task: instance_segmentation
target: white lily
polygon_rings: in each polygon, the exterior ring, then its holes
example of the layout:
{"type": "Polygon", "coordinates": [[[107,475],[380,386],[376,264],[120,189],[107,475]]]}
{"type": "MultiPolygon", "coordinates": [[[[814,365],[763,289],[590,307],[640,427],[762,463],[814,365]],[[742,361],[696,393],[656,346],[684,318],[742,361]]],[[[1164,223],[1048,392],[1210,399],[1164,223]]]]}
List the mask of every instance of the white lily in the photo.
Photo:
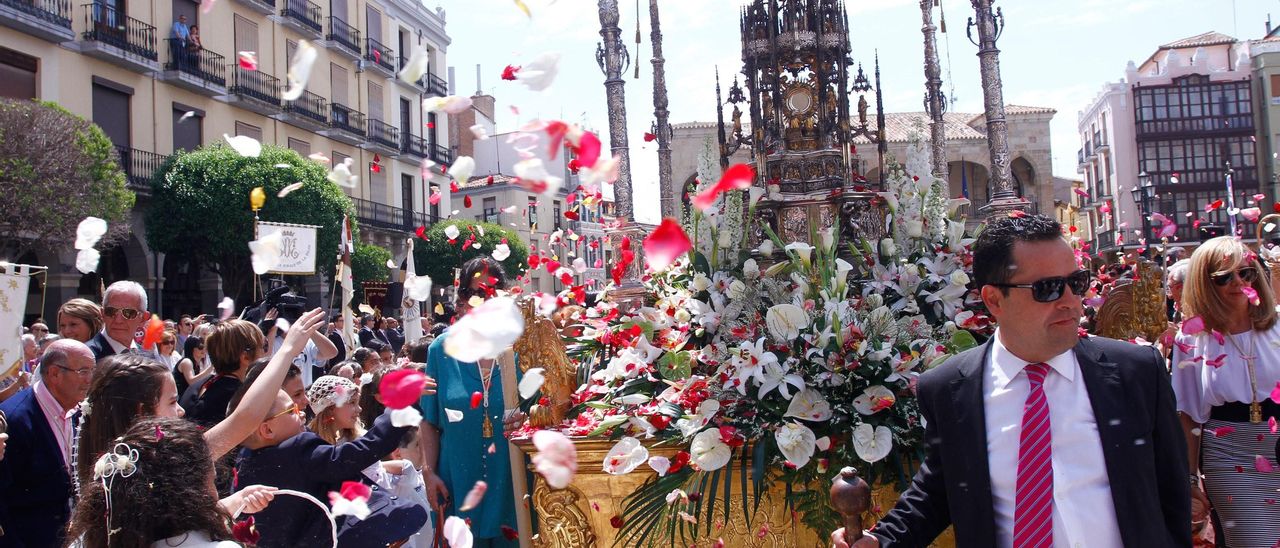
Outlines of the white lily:
{"type": "Polygon", "coordinates": [[[788,386],[793,386],[798,390],[802,390],[806,387],[803,377],[791,371],[789,365],[773,361],[765,365],[758,397],[763,400],[770,392],[776,389],[783,398],[789,400],[793,398],[788,386]]]}
{"type": "Polygon", "coordinates": [[[800,242],[792,242],[784,247],[785,250],[795,253],[800,259],[806,268],[811,267],[811,254],[814,248],[812,245],[800,242]]]}
{"type": "Polygon", "coordinates": [[[743,341],[731,360],[731,364],[736,372],[732,377],[736,382],[737,389],[743,395],[747,394],[746,390],[748,383],[754,380],[755,385],[761,384],[764,379],[764,366],[769,363],[777,363],[777,357],[771,352],[764,349],[765,340],[762,336],[754,344],[749,341],[743,341]]]}

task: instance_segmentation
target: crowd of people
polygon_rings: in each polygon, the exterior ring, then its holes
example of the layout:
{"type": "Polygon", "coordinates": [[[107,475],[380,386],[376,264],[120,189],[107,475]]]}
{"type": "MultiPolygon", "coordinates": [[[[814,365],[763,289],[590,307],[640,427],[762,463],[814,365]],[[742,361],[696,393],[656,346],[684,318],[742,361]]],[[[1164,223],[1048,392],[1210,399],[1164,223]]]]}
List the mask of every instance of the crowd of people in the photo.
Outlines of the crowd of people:
{"type": "MultiPolygon", "coordinates": [[[[0,383],[0,546],[326,546],[335,538],[341,546],[436,546],[445,517],[465,518],[478,546],[517,546],[517,493],[505,434],[523,422],[510,396],[519,374],[514,353],[466,364],[443,352],[449,327],[413,316],[412,328],[373,314],[331,317],[318,308],[282,321],[280,308],[243,319],[197,315],[168,320],[155,344],[143,345],[145,326],[151,319],[146,292],[135,282],[119,281],[106,288],[101,300],[71,299],[59,308],[55,322],[34,321],[25,329],[23,365],[0,383]],[[384,376],[407,368],[420,370],[429,380],[418,401],[421,424],[397,426],[378,391],[384,376]],[[368,515],[330,517],[317,506],[352,482],[368,487],[368,515]],[[478,503],[462,506],[459,500],[483,482],[488,492],[478,503]]],[[[973,288],[998,327],[989,341],[921,375],[917,389],[926,426],[925,460],[899,502],[865,535],[832,534],[836,546],[920,546],[952,524],[959,546],[1275,546],[1280,538],[1280,436],[1280,325],[1270,266],[1238,238],[1216,237],[1164,266],[1170,330],[1156,341],[1119,341],[1088,335],[1087,300],[1097,304],[1134,272],[1124,265],[1087,269],[1053,220],[1035,215],[994,220],[974,243],[973,288]]],[[[463,264],[454,302],[458,316],[506,287],[507,278],[498,262],[483,257],[463,264]]]]}
{"type": "MultiPolygon", "coordinates": [[[[145,290],[137,283],[122,280],[105,288],[100,304],[77,297],[58,308],[55,335],[41,319],[25,327],[23,364],[0,385],[0,546],[328,546],[335,536],[340,546],[436,546],[444,518],[457,515],[471,521],[477,546],[515,546],[516,521],[504,433],[519,425],[524,416],[504,412],[500,367],[515,368],[514,358],[476,364],[459,363],[442,352],[447,325],[412,315],[422,328],[405,330],[395,318],[364,314],[348,318],[313,309],[282,322],[283,307],[267,309],[261,318],[217,318],[201,315],[165,319],[163,333],[152,345],[144,334],[152,320],[145,290]],[[422,425],[394,426],[377,390],[384,375],[408,368],[427,372],[421,403],[422,425]],[[350,481],[369,486],[368,515],[337,515],[334,523],[314,502],[325,504],[350,481]],[[457,504],[480,479],[488,479],[488,496],[465,510],[457,504]],[[454,402],[482,389],[481,376],[485,398],[499,403],[475,408],[454,402]],[[349,341],[342,331],[347,320],[355,327],[349,341]],[[481,423],[498,424],[496,431],[481,431],[481,423]],[[447,399],[451,415],[446,417],[439,399],[447,399]],[[436,395],[436,378],[447,379],[436,395]],[[406,331],[424,335],[406,341],[406,331]]],[[[506,277],[499,263],[482,257],[463,266],[477,281],[457,291],[461,313],[505,287],[506,277]]]]}

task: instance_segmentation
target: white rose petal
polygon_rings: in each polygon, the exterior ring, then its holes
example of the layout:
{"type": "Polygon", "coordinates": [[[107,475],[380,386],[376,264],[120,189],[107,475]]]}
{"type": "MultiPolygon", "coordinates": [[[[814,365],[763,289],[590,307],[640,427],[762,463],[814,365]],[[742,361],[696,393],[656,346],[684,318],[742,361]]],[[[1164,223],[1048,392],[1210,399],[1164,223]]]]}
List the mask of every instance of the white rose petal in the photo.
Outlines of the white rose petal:
{"type": "Polygon", "coordinates": [[[404,283],[404,291],[407,296],[415,301],[422,302],[430,299],[432,291],[432,282],[429,276],[412,274],[406,275],[404,283]]]}
{"type": "Polygon", "coordinates": [[[464,418],[464,412],[459,410],[450,409],[446,408],[445,411],[448,422],[454,423],[462,421],[464,418]]]}
{"type": "Polygon", "coordinates": [[[77,254],[76,261],[76,268],[83,274],[88,274],[96,271],[100,260],[100,252],[92,248],[80,250],[77,254]]]}
{"type": "Polygon", "coordinates": [[[641,464],[645,463],[649,457],[648,451],[637,438],[627,436],[617,442],[605,457],[603,463],[603,471],[612,475],[621,475],[630,473],[641,464]]]}
{"type": "Polygon", "coordinates": [[[541,388],[545,381],[544,368],[529,368],[524,374],[518,385],[519,394],[522,399],[527,399],[533,396],[541,388]]]}
{"type": "Polygon", "coordinates": [[[286,75],[287,88],[281,94],[282,99],[286,101],[295,101],[301,97],[310,75],[313,66],[318,57],[318,50],[306,40],[300,40],[297,44],[295,52],[286,75]]]}
{"type": "Polygon", "coordinates": [[[90,216],[82,220],[77,227],[77,235],[74,248],[78,250],[82,250],[91,248],[95,246],[108,229],[107,222],[100,218],[90,216]]]}
{"type": "Polygon", "coordinates": [[[256,158],[260,156],[262,147],[261,143],[257,140],[247,136],[240,136],[232,137],[224,133],[224,138],[227,142],[240,156],[256,158]]]}
{"type": "Polygon", "coordinates": [[[560,59],[560,53],[551,52],[542,54],[523,66],[516,74],[516,80],[532,91],[543,91],[553,83],[558,73],[558,63],[560,59]]]}
{"type": "Polygon", "coordinates": [[[476,168],[476,164],[473,158],[468,156],[458,156],[448,170],[448,174],[455,180],[460,183],[466,183],[470,179],[476,168]]]}
{"type": "Polygon", "coordinates": [[[390,418],[393,426],[398,427],[418,426],[422,421],[422,416],[415,406],[411,405],[401,409],[393,410],[390,414],[390,418]]]}
{"type": "Polygon", "coordinates": [[[442,534],[449,547],[453,548],[472,548],[474,544],[474,536],[466,521],[456,516],[451,516],[446,519],[442,529],[442,534]]]}
{"type": "Polygon", "coordinates": [[[494,259],[500,262],[506,260],[511,254],[510,248],[508,244],[498,244],[491,254],[494,259]]]}
{"type": "Polygon", "coordinates": [[[283,239],[280,232],[273,232],[272,234],[248,243],[252,254],[251,259],[252,267],[255,274],[260,275],[264,274],[278,266],[283,248],[283,239]]]}
{"type": "Polygon", "coordinates": [[[460,234],[460,231],[456,225],[450,224],[445,228],[444,233],[448,239],[453,240],[458,238],[460,234]]]}
{"type": "Polygon", "coordinates": [[[482,359],[493,359],[511,347],[524,331],[525,323],[519,308],[511,297],[497,297],[484,302],[472,310],[454,324],[446,338],[444,346],[446,354],[464,363],[474,363],[482,359]]]}
{"type": "Polygon", "coordinates": [[[562,433],[551,430],[540,430],[533,435],[533,442],[538,451],[532,458],[536,471],[541,474],[550,486],[555,489],[563,489],[568,486],[576,472],[578,467],[576,449],[573,443],[562,433]]]}

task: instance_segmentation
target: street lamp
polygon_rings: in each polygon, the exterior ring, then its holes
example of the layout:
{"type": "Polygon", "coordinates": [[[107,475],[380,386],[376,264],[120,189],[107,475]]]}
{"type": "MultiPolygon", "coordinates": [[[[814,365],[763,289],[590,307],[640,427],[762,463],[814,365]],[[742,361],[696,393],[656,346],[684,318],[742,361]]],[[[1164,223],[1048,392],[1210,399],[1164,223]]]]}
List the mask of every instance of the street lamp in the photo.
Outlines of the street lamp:
{"type": "Polygon", "coordinates": [[[1152,212],[1152,206],[1155,196],[1155,186],[1148,173],[1143,170],[1138,176],[1140,183],[1131,190],[1131,195],[1140,215],[1143,238],[1150,238],[1151,232],[1149,217],[1152,212]]]}

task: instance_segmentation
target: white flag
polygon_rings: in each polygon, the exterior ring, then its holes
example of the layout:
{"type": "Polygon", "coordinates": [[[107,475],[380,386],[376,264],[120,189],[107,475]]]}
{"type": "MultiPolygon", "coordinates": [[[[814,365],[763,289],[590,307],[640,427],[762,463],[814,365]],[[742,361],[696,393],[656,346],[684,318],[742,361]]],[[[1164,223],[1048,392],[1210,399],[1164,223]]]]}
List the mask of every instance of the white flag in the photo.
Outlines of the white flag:
{"type": "Polygon", "coordinates": [[[30,275],[30,266],[9,264],[5,268],[5,273],[0,274],[0,379],[6,378],[16,373],[24,362],[22,343],[22,326],[26,308],[30,275]]]}

